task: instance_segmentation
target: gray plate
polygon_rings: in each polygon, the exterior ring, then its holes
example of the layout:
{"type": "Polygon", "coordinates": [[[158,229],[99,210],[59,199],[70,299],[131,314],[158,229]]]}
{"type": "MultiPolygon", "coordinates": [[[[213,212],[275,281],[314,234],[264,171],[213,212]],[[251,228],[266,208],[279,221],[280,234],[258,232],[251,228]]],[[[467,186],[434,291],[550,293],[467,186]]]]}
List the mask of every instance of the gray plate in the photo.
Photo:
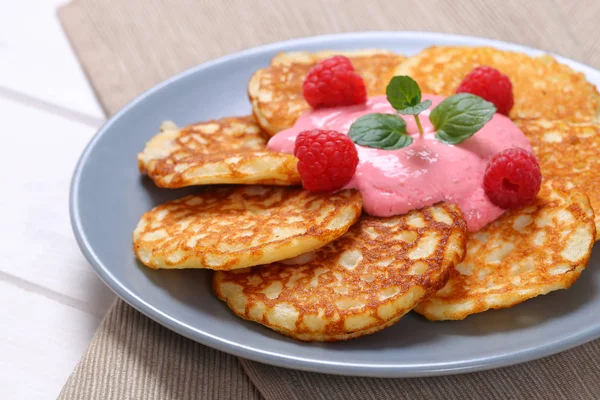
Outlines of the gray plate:
{"type": "MultiPolygon", "coordinates": [[[[253,71],[266,65],[276,52],[293,50],[384,48],[410,55],[430,45],[485,45],[537,55],[542,52],[520,46],[478,38],[429,33],[380,32],[321,36],[279,43],[248,50],[201,65],[172,78],[147,91],[121,110],[102,127],[83,153],[72,181],[70,210],[74,231],[81,249],[102,280],[129,304],[159,323],[191,339],[220,350],[253,360],[285,367],[337,374],[383,377],[428,376],[481,370],[514,364],[553,354],[600,337],[600,277],[598,248],[580,280],[569,291],[559,291],[532,300],[510,309],[486,312],[457,322],[428,322],[416,315],[407,315],[395,326],[370,336],[341,343],[319,344],[300,343],[279,335],[259,325],[236,318],[226,306],[212,295],[208,271],[153,271],[137,263],[131,248],[131,233],[142,213],[161,203],[191,193],[195,190],[161,190],[139,175],[135,156],[157,131],[162,120],[170,119],[180,125],[225,116],[249,114],[251,110],[246,95],[246,84],[253,71]]],[[[591,82],[600,85],[600,72],[576,62],[559,58],[563,62],[585,73],[591,82]]]]}

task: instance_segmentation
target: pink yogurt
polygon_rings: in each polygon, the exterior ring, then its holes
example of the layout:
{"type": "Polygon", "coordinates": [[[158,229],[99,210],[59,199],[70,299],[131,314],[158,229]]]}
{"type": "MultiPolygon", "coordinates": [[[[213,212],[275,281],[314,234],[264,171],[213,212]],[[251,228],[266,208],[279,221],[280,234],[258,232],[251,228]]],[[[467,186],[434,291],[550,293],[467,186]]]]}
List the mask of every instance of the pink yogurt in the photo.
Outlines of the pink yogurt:
{"type": "MultiPolygon", "coordinates": [[[[435,139],[433,129],[428,117],[430,110],[445,98],[440,96],[424,95],[423,99],[430,99],[434,105],[419,115],[425,134],[420,136],[413,116],[403,116],[407,123],[407,132],[415,139],[410,146],[397,150],[386,150],[357,146],[359,163],[354,176],[346,188],[358,189],[362,194],[364,211],[372,215],[384,217],[401,214],[443,201],[456,203],[463,212],[469,231],[476,231],[503,214],[504,210],[492,204],[485,194],[482,186],[485,169],[491,157],[502,150],[512,147],[517,147],[532,151],[529,141],[510,119],[498,113],[480,130],[470,138],[457,145],[447,145],[435,139]]],[[[396,113],[383,95],[369,99],[364,105],[320,109],[304,113],[291,128],[280,132],[269,140],[268,149],[293,154],[296,136],[304,130],[317,129],[331,129],[347,134],[351,124],[358,118],[368,113],[396,113]]]]}

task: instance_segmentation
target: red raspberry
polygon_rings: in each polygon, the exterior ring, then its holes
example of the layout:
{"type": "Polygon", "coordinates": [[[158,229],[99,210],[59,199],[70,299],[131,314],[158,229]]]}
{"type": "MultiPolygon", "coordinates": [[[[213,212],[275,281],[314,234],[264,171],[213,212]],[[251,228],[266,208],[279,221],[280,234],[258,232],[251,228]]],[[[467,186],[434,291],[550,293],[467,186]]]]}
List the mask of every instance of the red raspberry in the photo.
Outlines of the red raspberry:
{"type": "Polygon", "coordinates": [[[494,68],[486,66],[480,66],[471,71],[463,80],[455,93],[470,93],[478,96],[492,103],[496,106],[498,113],[508,115],[514,103],[511,79],[494,68]]]}
{"type": "Polygon", "coordinates": [[[365,103],[367,99],[367,94],[365,84],[363,79],[360,75],[356,73],[349,59],[344,56],[338,55],[323,60],[316,64],[308,73],[303,83],[303,95],[305,99],[312,108],[329,107],[359,104],[365,103]]]}
{"type": "Polygon", "coordinates": [[[355,172],[358,162],[358,155],[355,145],[349,137],[333,130],[316,130],[303,131],[296,138],[294,154],[299,160],[297,167],[305,189],[315,192],[330,192],[341,188],[348,184],[355,172]]]}
{"type": "Polygon", "coordinates": [[[517,208],[533,202],[539,191],[542,178],[539,165],[534,155],[528,151],[518,148],[510,148],[496,154],[489,162],[485,172],[483,185],[486,194],[493,204],[505,209],[517,208]]]}

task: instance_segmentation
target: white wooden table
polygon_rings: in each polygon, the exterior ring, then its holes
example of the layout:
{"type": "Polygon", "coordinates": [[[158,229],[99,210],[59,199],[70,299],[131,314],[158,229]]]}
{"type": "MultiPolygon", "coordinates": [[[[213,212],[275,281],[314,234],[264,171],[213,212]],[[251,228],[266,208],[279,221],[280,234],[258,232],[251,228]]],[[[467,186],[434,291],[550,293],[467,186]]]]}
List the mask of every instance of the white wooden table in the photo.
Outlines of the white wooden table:
{"type": "Polygon", "coordinates": [[[68,194],[71,175],[81,151],[104,120],[104,116],[82,71],[56,16],[56,8],[68,0],[0,0],[0,173],[0,334],[0,399],[54,399],[86,348],[114,296],[97,277],[78,249],[71,229],[68,212],[68,194]]]}

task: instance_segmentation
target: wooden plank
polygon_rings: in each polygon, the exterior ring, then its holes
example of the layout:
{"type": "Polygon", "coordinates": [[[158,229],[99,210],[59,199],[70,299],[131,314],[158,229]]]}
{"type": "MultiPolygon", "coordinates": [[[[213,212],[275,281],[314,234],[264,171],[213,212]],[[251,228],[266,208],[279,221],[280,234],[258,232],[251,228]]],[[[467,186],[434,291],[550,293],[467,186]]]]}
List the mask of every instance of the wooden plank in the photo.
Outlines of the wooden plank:
{"type": "Polygon", "coordinates": [[[105,118],[102,111],[57,18],[56,8],[68,0],[19,0],[5,4],[0,13],[0,88],[6,88],[99,119],[105,118]]]}
{"type": "Polygon", "coordinates": [[[24,286],[29,282],[41,287],[48,296],[64,302],[96,315],[103,315],[113,297],[112,293],[97,277],[80,252],[72,232],[68,212],[68,195],[71,176],[79,155],[96,129],[42,111],[0,98],[0,113],[3,124],[3,151],[0,160],[0,180],[4,189],[0,201],[0,220],[4,229],[0,230],[0,253],[3,257],[0,267],[0,272],[15,283],[24,286]]]}
{"type": "Polygon", "coordinates": [[[584,60],[594,67],[600,69],[600,35],[598,32],[598,21],[600,21],[600,1],[596,0],[580,0],[576,1],[570,0],[555,0],[559,9],[565,17],[565,24],[572,32],[575,38],[581,45],[584,55],[584,60]]]}
{"type": "Polygon", "coordinates": [[[7,283],[0,281],[0,304],[3,304],[0,328],[0,399],[45,399],[56,398],[66,380],[87,347],[100,321],[99,317],[90,315],[7,283]]]}

